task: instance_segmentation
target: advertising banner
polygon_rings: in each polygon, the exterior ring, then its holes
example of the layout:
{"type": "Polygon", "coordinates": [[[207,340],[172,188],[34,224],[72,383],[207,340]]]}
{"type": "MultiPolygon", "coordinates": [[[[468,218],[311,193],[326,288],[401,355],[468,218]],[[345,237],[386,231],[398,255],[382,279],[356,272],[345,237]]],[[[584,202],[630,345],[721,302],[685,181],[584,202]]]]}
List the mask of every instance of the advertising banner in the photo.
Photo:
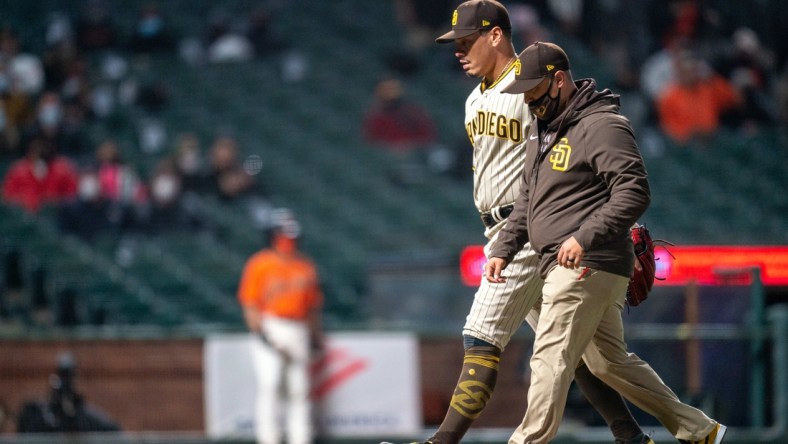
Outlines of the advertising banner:
{"type": "MultiPolygon", "coordinates": [[[[318,432],[321,436],[350,437],[379,436],[383,437],[408,436],[421,433],[423,427],[421,410],[418,359],[418,341],[414,335],[405,333],[338,333],[327,334],[325,352],[312,362],[310,370],[312,377],[312,396],[315,403],[315,416],[318,432]]],[[[207,435],[212,438],[253,438],[255,398],[255,374],[252,363],[250,347],[256,338],[249,334],[220,334],[206,337],[204,356],[205,406],[207,435]]]]}

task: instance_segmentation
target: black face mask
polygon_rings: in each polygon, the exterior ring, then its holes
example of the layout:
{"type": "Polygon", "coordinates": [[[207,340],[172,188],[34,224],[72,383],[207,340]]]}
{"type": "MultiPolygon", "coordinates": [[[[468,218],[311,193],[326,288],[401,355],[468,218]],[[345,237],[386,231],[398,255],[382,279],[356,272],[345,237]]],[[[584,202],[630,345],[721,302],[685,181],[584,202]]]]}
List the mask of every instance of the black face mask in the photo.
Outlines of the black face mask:
{"type": "Polygon", "coordinates": [[[539,120],[546,121],[550,121],[557,116],[560,102],[560,96],[561,92],[559,88],[558,95],[552,98],[549,94],[552,84],[553,77],[551,77],[548,88],[544,94],[539,98],[533,101],[528,104],[530,110],[539,120]]]}

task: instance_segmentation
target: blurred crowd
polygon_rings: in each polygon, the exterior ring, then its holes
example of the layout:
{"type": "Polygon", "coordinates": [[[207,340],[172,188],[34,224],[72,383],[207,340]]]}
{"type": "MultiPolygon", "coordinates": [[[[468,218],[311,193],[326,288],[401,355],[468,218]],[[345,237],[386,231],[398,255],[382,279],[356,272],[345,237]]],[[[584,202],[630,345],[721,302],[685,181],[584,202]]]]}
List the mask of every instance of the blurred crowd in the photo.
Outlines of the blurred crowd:
{"type": "Polygon", "coordinates": [[[135,231],[148,234],[183,228],[207,228],[193,197],[211,195],[223,200],[235,200],[254,196],[264,198],[266,193],[253,172],[244,167],[240,145],[232,131],[219,131],[208,140],[201,140],[196,130],[170,136],[159,118],[159,112],[167,107],[170,99],[166,81],[134,66],[144,66],[148,56],[183,57],[193,63],[196,57],[213,62],[260,57],[283,46],[269,37],[265,9],[251,9],[242,32],[220,8],[205,22],[204,38],[196,42],[180,39],[156,2],[141,3],[131,30],[116,24],[110,1],[94,0],[82,2],[78,14],[71,16],[64,12],[51,12],[47,21],[44,51],[29,51],[16,28],[0,22],[0,158],[8,165],[2,180],[2,201],[30,212],[52,211],[63,230],[88,238],[107,231],[135,231]],[[134,126],[136,139],[121,136],[114,129],[123,124],[134,126]],[[138,158],[155,159],[155,167],[144,169],[138,158]],[[117,123],[119,114],[132,121],[117,123]]]}
{"type": "MultiPolygon", "coordinates": [[[[57,206],[63,229],[97,233],[99,228],[158,230],[200,223],[194,207],[181,198],[190,192],[213,193],[226,200],[245,194],[266,194],[253,175],[243,170],[242,149],[230,131],[202,141],[196,132],[170,135],[156,116],[170,101],[165,79],[135,74],[133,67],[152,54],[165,54],[191,63],[243,61],[285,50],[287,45],[271,32],[269,11],[263,6],[249,7],[242,19],[219,6],[206,18],[200,38],[180,36],[155,2],[140,4],[133,27],[126,29],[115,23],[109,1],[87,0],[75,16],[56,11],[48,14],[44,51],[30,52],[12,25],[0,23],[0,156],[11,163],[2,180],[2,200],[36,213],[43,207],[57,206]],[[137,141],[90,129],[110,128],[119,108],[132,109],[137,141]],[[158,164],[149,171],[139,171],[139,162],[128,161],[129,154],[155,154],[158,164]]],[[[788,72],[782,22],[788,15],[780,1],[737,2],[685,0],[631,2],[590,0],[509,0],[517,44],[522,48],[536,40],[554,40],[582,46],[609,74],[612,90],[621,94],[624,109],[638,132],[655,132],[676,146],[707,146],[720,128],[728,127],[748,137],[766,128],[785,128],[788,117],[788,72]]],[[[386,56],[389,70],[369,94],[370,105],[359,126],[365,142],[402,154],[450,145],[440,133],[428,107],[407,95],[406,86],[418,71],[421,54],[434,51],[433,37],[446,28],[455,1],[420,2],[412,0],[394,0],[392,6],[402,31],[402,51],[386,56]]],[[[291,82],[299,79],[298,55],[287,56],[291,82]]]]}

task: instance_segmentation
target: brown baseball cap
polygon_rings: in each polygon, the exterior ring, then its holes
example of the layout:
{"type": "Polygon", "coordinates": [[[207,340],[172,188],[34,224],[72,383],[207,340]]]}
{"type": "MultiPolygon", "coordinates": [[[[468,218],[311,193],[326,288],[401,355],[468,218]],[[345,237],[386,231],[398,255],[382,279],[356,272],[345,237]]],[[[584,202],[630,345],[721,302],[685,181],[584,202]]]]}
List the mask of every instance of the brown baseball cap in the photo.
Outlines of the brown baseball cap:
{"type": "Polygon", "coordinates": [[[469,0],[459,5],[452,15],[452,30],[441,36],[436,39],[436,43],[450,43],[456,39],[468,36],[478,31],[482,31],[491,29],[497,26],[503,29],[507,30],[511,29],[511,25],[508,12],[502,4],[495,0],[469,0]]]}
{"type": "Polygon", "coordinates": [[[539,85],[543,80],[558,70],[569,70],[570,68],[568,57],[562,48],[555,44],[544,42],[536,42],[525,49],[518,57],[515,68],[515,79],[501,91],[505,93],[516,94],[523,93],[532,89],[539,85]]]}

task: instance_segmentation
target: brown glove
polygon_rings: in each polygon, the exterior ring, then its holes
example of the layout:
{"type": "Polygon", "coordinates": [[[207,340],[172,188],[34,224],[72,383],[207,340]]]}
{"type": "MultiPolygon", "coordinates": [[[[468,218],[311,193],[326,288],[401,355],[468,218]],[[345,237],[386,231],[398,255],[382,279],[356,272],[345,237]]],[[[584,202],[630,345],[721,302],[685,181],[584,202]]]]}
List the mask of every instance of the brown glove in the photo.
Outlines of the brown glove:
{"type": "Polygon", "coordinates": [[[634,270],[627,288],[626,301],[629,306],[637,306],[648,298],[650,292],[653,286],[655,279],[665,279],[656,277],[655,273],[656,269],[655,244],[659,243],[673,245],[672,243],[662,240],[653,240],[648,229],[643,225],[636,225],[631,228],[631,235],[634,246],[634,251],[636,258],[634,270]]]}

